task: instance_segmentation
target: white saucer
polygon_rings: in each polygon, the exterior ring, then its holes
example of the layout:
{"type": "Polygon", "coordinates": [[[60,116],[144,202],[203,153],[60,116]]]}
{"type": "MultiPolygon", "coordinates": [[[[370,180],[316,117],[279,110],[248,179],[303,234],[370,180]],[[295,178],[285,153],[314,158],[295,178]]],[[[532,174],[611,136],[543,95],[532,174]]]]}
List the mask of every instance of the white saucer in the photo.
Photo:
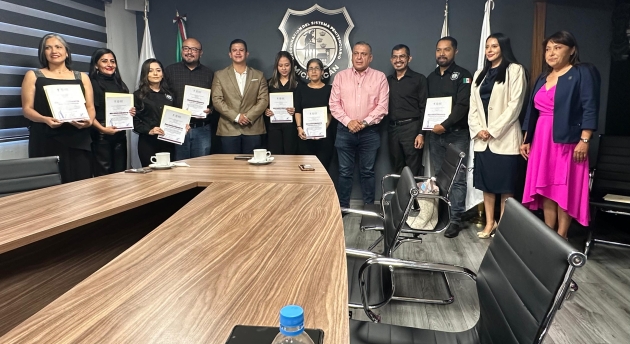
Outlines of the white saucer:
{"type": "Polygon", "coordinates": [[[176,165],[173,163],[168,164],[170,165],[164,165],[150,164],[149,167],[153,169],[159,170],[164,169],[170,169],[176,165]]]}
{"type": "Polygon", "coordinates": [[[256,161],[252,158],[253,159],[248,160],[249,163],[255,165],[264,165],[269,164],[274,161],[274,157],[270,157],[265,161],[256,161]]]}

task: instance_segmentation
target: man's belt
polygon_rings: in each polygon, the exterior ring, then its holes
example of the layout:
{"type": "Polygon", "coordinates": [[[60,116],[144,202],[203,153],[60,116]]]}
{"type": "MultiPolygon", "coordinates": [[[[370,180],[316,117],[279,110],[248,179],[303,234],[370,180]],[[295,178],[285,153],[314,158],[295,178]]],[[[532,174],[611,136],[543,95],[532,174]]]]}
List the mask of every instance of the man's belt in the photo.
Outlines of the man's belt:
{"type": "Polygon", "coordinates": [[[414,118],[409,118],[398,120],[391,120],[389,123],[390,126],[394,127],[403,125],[419,120],[419,117],[412,117],[414,118]]]}

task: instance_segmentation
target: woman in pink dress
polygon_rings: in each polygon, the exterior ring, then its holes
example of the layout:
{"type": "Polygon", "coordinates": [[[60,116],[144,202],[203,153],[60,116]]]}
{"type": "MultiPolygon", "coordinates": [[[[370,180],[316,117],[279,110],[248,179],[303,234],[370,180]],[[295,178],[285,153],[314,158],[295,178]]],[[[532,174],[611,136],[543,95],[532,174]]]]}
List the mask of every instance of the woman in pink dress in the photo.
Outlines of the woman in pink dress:
{"type": "Polygon", "coordinates": [[[592,65],[580,63],[577,43],[572,33],[561,31],[544,40],[547,68],[538,79],[534,87],[523,127],[526,132],[524,142],[520,149],[522,155],[528,162],[523,203],[531,209],[543,209],[545,222],[551,229],[557,229],[559,235],[565,238],[572,219],[576,219],[580,224],[587,226],[590,220],[589,207],[589,167],[588,156],[589,144],[593,131],[597,130],[600,92],[600,78],[598,72],[592,65]]]}

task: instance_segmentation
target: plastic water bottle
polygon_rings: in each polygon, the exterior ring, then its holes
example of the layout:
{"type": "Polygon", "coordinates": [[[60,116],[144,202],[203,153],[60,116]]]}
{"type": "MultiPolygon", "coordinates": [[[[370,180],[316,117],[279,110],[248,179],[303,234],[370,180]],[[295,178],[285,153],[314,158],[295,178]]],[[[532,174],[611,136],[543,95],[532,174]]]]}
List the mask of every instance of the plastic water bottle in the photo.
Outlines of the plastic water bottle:
{"type": "Polygon", "coordinates": [[[294,305],[287,305],[280,310],[280,332],[273,341],[272,344],[314,344],[311,338],[304,331],[304,311],[300,306],[294,305]]]}

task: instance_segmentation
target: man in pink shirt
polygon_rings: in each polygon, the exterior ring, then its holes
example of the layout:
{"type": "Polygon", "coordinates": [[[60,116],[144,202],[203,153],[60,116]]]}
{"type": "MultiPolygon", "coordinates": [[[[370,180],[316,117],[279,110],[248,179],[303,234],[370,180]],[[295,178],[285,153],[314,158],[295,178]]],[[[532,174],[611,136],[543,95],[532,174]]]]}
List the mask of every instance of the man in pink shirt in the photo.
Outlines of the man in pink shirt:
{"type": "Polygon", "coordinates": [[[359,161],[362,196],[364,204],[374,204],[375,192],[375,185],[374,168],[377,152],[380,146],[380,135],[377,125],[387,113],[389,97],[389,87],[385,74],[369,67],[373,57],[371,47],[368,43],[361,41],[354,45],[352,53],[352,61],[353,67],[339,72],[335,77],[332,88],[329,104],[332,115],[340,122],[337,128],[335,144],[338,153],[339,165],[339,178],[337,191],[341,207],[348,207],[352,190],[355,158],[358,154],[359,161]]]}

